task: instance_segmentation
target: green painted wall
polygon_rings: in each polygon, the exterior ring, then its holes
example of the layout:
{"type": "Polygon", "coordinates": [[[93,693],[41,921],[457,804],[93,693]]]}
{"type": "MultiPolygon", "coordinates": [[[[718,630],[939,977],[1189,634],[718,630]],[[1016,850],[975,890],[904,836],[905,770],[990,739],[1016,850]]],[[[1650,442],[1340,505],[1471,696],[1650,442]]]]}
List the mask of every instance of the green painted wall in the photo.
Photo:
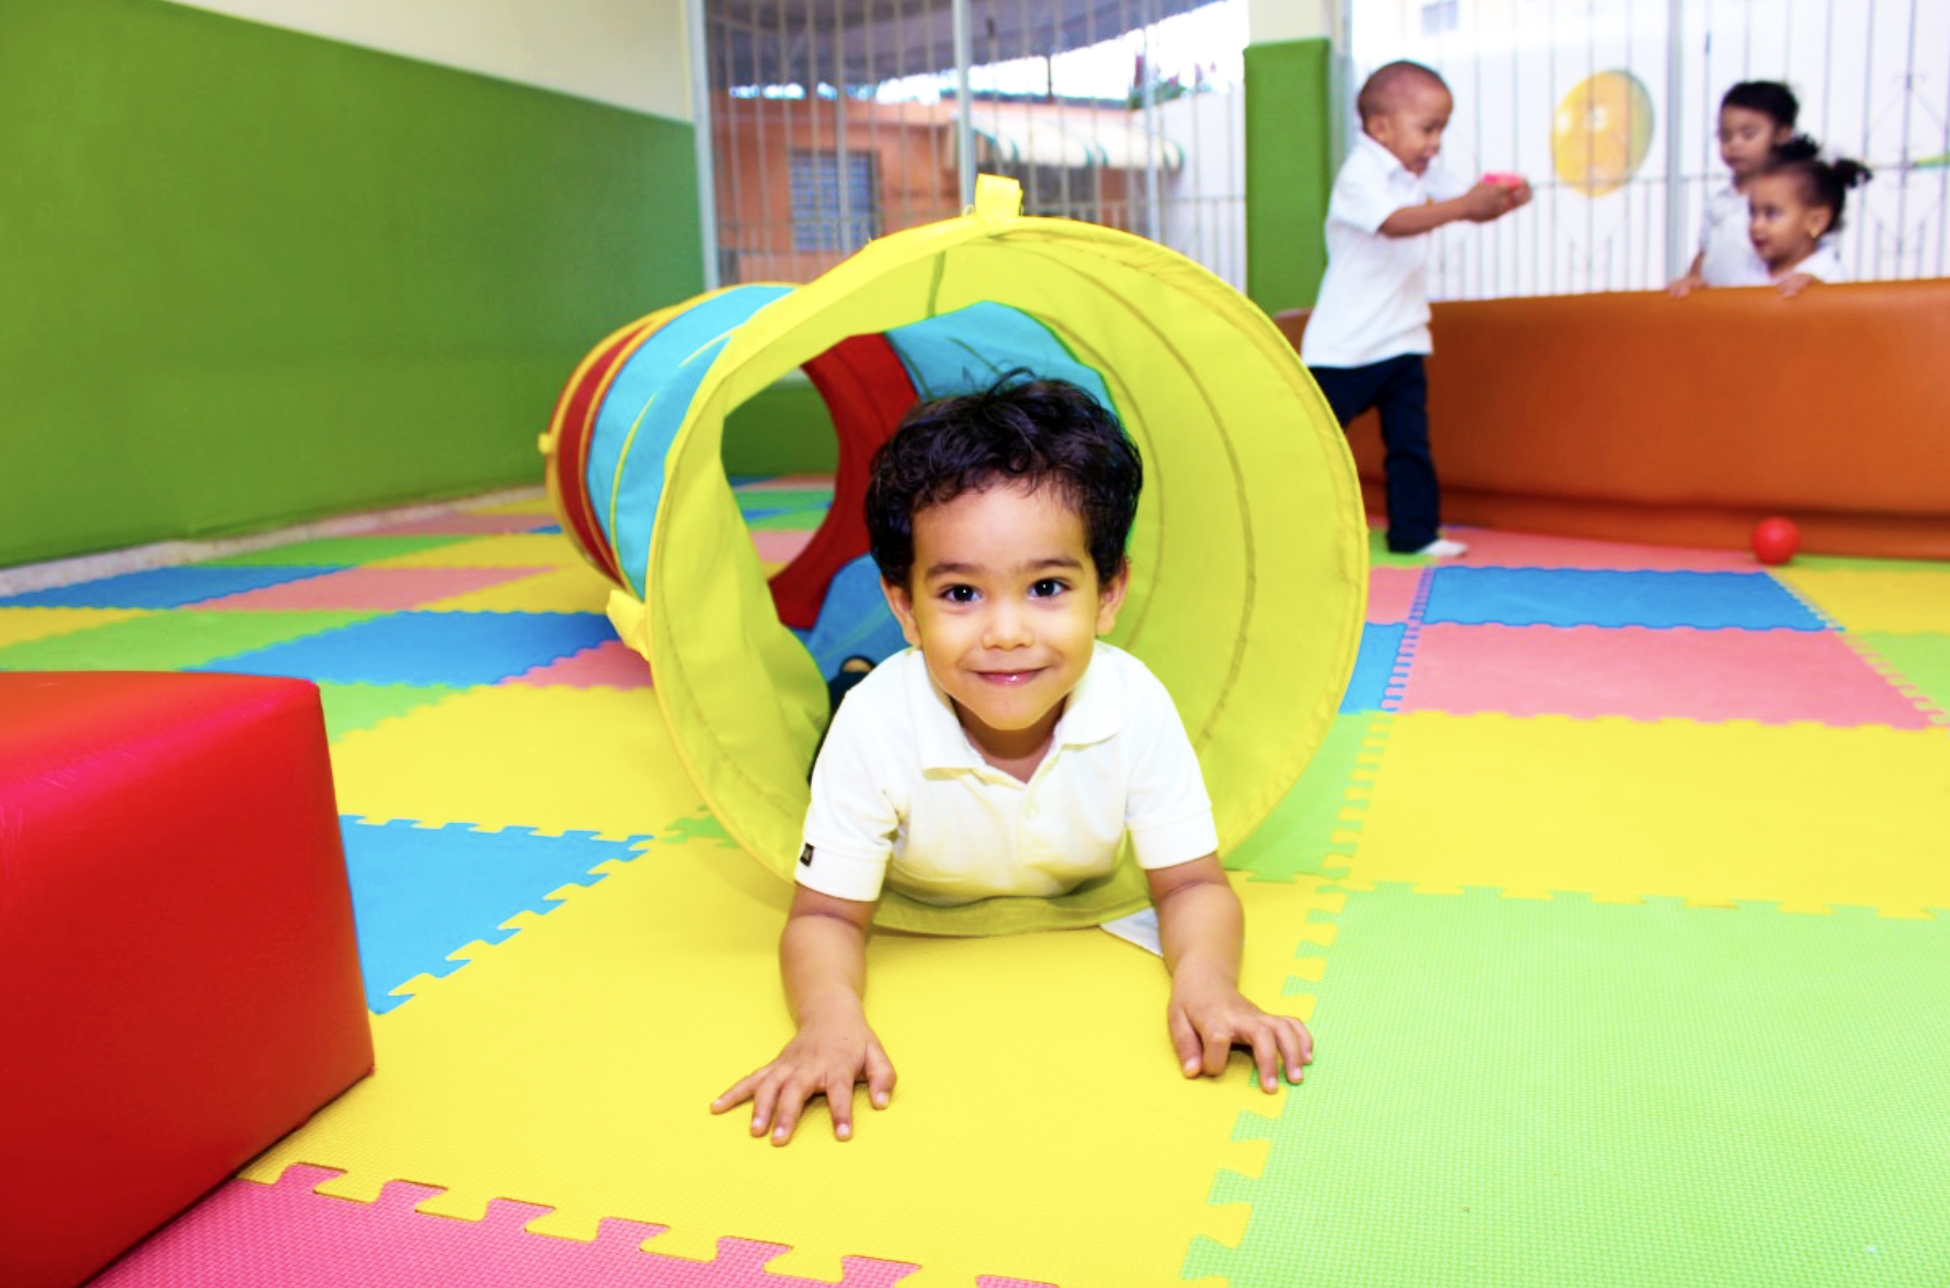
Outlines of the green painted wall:
{"type": "Polygon", "coordinates": [[[795,371],[733,410],[726,418],[721,450],[727,473],[733,476],[833,472],[837,466],[838,446],[830,413],[809,379],[795,371]]]}
{"type": "Polygon", "coordinates": [[[227,533],[338,512],[540,480],[535,444],[559,389],[582,354],[617,325],[702,289],[691,126],[152,0],[6,0],[0,7],[0,291],[0,565],[176,537],[227,533]]]}
{"type": "Polygon", "coordinates": [[[1332,126],[1332,44],[1323,38],[1250,45],[1245,52],[1245,82],[1248,296],[1269,313],[1313,305],[1325,266],[1324,224],[1334,173],[1332,126]]]}

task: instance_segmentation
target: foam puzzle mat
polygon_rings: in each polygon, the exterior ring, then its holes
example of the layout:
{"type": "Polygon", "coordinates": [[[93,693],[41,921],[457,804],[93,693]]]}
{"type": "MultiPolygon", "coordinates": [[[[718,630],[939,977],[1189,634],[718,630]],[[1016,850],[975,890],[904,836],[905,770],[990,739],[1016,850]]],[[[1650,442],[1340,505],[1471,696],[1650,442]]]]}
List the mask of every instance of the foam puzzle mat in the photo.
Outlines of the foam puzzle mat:
{"type": "MultiPolygon", "coordinates": [[[[901,1077],[893,1103],[840,1144],[817,1106],[792,1145],[777,1150],[706,1105],[787,1036],[774,950],[789,890],[727,841],[675,759],[647,666],[608,632],[604,580],[578,563],[541,499],[498,497],[332,537],[0,597],[0,669],[182,669],[297,674],[321,683],[379,1069],[101,1275],[99,1285],[653,1285],[724,1288],[1232,1285],[1916,1285],[1950,1284],[1950,565],[1808,557],[1769,572],[1742,555],[1463,530],[1472,553],[1453,566],[1378,558],[1359,665],[1328,738],[1294,792],[1225,859],[1248,913],[1246,991],[1311,1023],[1318,1053],[1304,1084],[1262,1094],[1238,1056],[1224,1080],[1182,1080],[1162,1024],[1167,982],[1155,957],[1096,930],[970,941],[878,934],[870,946],[870,1011],[901,1077]]],[[[802,475],[736,487],[762,561],[777,567],[802,548],[831,496],[828,481],[802,475]]],[[[102,1156],[105,1176],[145,1161],[102,1156]]]]}

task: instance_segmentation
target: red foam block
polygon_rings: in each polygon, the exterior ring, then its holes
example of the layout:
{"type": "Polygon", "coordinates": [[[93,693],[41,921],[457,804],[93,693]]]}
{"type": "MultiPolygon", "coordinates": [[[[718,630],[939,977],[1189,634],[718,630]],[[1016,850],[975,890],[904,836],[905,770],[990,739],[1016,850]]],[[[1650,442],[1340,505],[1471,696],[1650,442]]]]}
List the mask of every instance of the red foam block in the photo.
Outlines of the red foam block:
{"type": "Polygon", "coordinates": [[[210,1189],[368,1071],[373,1060],[319,697],[310,682],[270,677],[155,673],[0,674],[0,1101],[10,1125],[0,1135],[0,1282],[14,1288],[75,1285],[210,1189]]]}

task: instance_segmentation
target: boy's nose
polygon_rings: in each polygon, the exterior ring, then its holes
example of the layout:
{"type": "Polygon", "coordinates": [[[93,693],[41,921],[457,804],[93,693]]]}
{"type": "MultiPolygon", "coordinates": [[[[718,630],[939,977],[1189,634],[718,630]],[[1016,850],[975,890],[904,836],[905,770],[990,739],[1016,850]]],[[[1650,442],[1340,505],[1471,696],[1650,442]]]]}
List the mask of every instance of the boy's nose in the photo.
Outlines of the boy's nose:
{"type": "Polygon", "coordinates": [[[983,642],[985,647],[999,649],[1024,647],[1033,642],[1033,638],[1026,615],[1014,606],[1003,603],[986,616],[983,642]]]}

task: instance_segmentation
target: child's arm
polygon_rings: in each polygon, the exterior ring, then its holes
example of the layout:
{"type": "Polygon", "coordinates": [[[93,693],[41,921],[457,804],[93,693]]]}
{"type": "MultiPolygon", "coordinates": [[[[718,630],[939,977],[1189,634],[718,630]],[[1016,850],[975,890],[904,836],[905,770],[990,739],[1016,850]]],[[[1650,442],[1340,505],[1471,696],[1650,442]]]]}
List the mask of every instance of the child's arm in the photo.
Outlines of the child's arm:
{"type": "Polygon", "coordinates": [[[1775,283],[1783,297],[1792,298],[1822,279],[1806,273],[1794,272],[1777,279],[1775,283]]]}
{"type": "Polygon", "coordinates": [[[1668,288],[1669,295],[1676,299],[1685,298],[1691,291],[1705,287],[1702,275],[1704,254],[1703,250],[1697,253],[1685,275],[1671,283],[1668,288]]]}
{"type": "Polygon", "coordinates": [[[851,1138],[853,1088],[865,1080],[875,1109],[887,1106],[897,1075],[864,1013],[865,942],[875,906],[871,903],[835,898],[798,885],[780,945],[781,966],[788,1006],[799,1031],[775,1060],[738,1082],[712,1103],[712,1113],[722,1113],[748,1100],[753,1103],[752,1136],[764,1135],[770,1125],[773,1145],[788,1143],[807,1104],[813,1097],[824,1094],[838,1140],[851,1138]]]}
{"type": "Polygon", "coordinates": [[[1378,231],[1389,237],[1416,236],[1455,221],[1489,222],[1513,210],[1529,199],[1527,186],[1520,191],[1498,184],[1479,182],[1458,197],[1442,201],[1433,201],[1397,209],[1382,222],[1378,231]]]}
{"type": "Polygon", "coordinates": [[[1172,981],[1167,1024],[1185,1076],[1222,1074],[1234,1045],[1251,1049],[1263,1091],[1275,1092],[1282,1063],[1289,1082],[1299,1082],[1312,1058],[1312,1037],[1299,1019],[1265,1013],[1238,991],[1244,913],[1215,854],[1189,862],[1148,871],[1153,902],[1157,908],[1164,956],[1172,981]]]}

